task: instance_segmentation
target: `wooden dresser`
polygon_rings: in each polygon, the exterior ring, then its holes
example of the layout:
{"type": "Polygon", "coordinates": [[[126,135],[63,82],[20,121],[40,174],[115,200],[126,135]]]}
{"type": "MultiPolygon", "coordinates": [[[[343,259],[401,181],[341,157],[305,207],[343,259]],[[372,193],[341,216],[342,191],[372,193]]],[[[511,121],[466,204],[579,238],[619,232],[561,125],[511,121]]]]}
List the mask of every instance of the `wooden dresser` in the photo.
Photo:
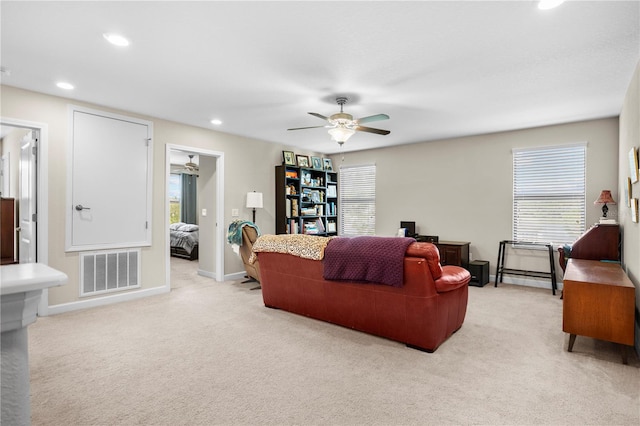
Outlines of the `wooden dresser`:
{"type": "Polygon", "coordinates": [[[470,242],[446,241],[439,241],[434,243],[437,247],[440,253],[441,265],[451,265],[460,266],[466,269],[468,268],[469,260],[469,250],[470,242]]]}
{"type": "Polygon", "coordinates": [[[16,232],[15,209],[15,199],[11,198],[0,198],[0,265],[16,263],[15,252],[15,238],[16,232]]]}
{"type": "MultiPolygon", "coordinates": [[[[567,351],[571,352],[577,335],[585,336],[629,346],[634,346],[635,287],[624,272],[619,264],[592,260],[576,259],[571,258],[568,262],[564,277],[563,306],[563,331],[571,334],[567,351]]],[[[627,363],[626,351],[624,347],[622,351],[623,363],[627,363]]]]}

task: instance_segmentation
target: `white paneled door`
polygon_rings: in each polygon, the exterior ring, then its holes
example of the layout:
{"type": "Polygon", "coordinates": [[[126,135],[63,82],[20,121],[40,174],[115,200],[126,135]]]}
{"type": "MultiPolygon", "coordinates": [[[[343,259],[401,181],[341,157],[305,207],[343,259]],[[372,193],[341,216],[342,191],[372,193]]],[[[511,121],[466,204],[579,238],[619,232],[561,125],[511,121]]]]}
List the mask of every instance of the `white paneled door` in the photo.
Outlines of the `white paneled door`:
{"type": "Polygon", "coordinates": [[[69,206],[72,223],[70,227],[71,235],[67,235],[68,250],[87,250],[150,245],[151,159],[151,123],[131,118],[73,109],[73,129],[71,161],[71,202],[69,206]]]}
{"type": "Polygon", "coordinates": [[[36,240],[35,240],[37,221],[37,207],[36,176],[37,170],[36,161],[37,139],[34,135],[34,131],[29,131],[23,138],[21,145],[19,175],[20,173],[19,189],[19,263],[32,263],[36,262],[36,240]]]}

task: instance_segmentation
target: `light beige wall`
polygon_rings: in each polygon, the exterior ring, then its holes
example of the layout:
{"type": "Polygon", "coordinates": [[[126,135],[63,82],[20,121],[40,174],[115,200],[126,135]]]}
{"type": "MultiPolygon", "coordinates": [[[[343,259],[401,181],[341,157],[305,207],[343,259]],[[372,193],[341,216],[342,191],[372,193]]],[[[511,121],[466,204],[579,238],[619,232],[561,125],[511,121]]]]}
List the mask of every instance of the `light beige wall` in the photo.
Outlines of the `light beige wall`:
{"type": "MultiPolygon", "coordinates": [[[[441,240],[470,241],[473,259],[490,260],[491,274],[495,272],[499,240],[512,239],[512,149],[587,142],[587,227],[598,221],[600,209],[592,204],[602,189],[611,189],[615,200],[620,199],[617,193],[618,157],[618,118],[611,118],[576,123],[421,143],[345,154],[343,163],[340,156],[332,156],[335,166],[373,163],[377,164],[376,205],[376,234],[394,236],[401,220],[415,221],[420,234],[438,235],[441,240]]],[[[549,271],[548,254],[527,250],[509,251],[507,258],[508,267],[549,271]]]]}
{"type": "Polygon", "coordinates": [[[197,212],[199,227],[200,244],[199,251],[200,255],[199,260],[199,270],[206,272],[208,276],[212,276],[217,272],[215,266],[215,251],[216,209],[216,159],[213,157],[200,156],[198,184],[198,212],[197,212]],[[202,216],[202,208],[207,210],[206,216],[202,216]]]}
{"type": "MultiPolygon", "coordinates": [[[[640,149],[640,62],[639,62],[628,88],[620,116],[619,178],[619,193],[624,197],[627,180],[630,176],[629,159],[629,151],[634,147],[640,149]]],[[[640,223],[633,223],[631,217],[631,209],[626,206],[626,200],[620,198],[619,205],[619,221],[621,225],[623,237],[623,263],[627,274],[636,287],[636,312],[640,306],[640,223]]],[[[632,185],[631,197],[640,199],[640,181],[632,185]]],[[[640,354],[640,324],[636,323],[636,349],[640,354]]],[[[636,318],[640,318],[637,311],[636,318]]]]}
{"type": "MultiPolygon", "coordinates": [[[[67,177],[68,105],[72,104],[149,120],[154,123],[153,198],[153,217],[152,246],[142,250],[142,288],[165,286],[166,252],[168,243],[165,239],[165,193],[165,144],[175,144],[223,152],[225,157],[225,209],[224,232],[232,220],[231,209],[236,207],[240,212],[240,219],[251,219],[251,211],[244,207],[246,193],[255,190],[264,193],[264,208],[258,211],[256,221],[263,233],[273,233],[275,207],[274,196],[274,166],[282,162],[282,150],[291,150],[291,147],[230,135],[204,128],[199,128],[168,121],[38,93],[7,86],[0,86],[2,117],[48,124],[49,164],[48,182],[49,186],[49,234],[48,261],[49,265],[66,273],[70,280],[65,286],[51,289],[49,295],[49,306],[79,301],[78,290],[78,253],[65,253],[66,181],[67,177]]],[[[244,271],[242,262],[225,243],[225,275],[244,271]]]]}

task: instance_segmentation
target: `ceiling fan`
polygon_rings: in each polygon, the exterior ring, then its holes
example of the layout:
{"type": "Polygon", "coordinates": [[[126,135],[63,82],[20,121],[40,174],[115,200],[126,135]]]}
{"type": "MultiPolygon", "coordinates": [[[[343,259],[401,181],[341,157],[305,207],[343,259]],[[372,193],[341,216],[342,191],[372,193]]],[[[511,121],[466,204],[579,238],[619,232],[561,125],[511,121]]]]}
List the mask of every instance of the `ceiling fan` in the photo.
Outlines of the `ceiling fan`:
{"type": "Polygon", "coordinates": [[[193,160],[194,155],[189,153],[188,158],[189,156],[189,161],[185,163],[183,167],[186,173],[196,173],[200,170],[198,164],[194,163],[193,160]]]}
{"type": "Polygon", "coordinates": [[[386,114],[378,114],[365,117],[358,119],[354,119],[352,115],[343,112],[343,107],[349,99],[345,97],[336,97],[337,104],[340,105],[340,112],[327,117],[318,113],[311,112],[307,113],[321,119],[328,121],[329,125],[292,128],[287,130],[297,130],[315,128],[329,128],[328,132],[332,137],[332,139],[336,141],[341,145],[357,131],[372,133],[382,135],[388,135],[391,131],[363,126],[360,124],[387,119],[391,118],[386,114]]]}

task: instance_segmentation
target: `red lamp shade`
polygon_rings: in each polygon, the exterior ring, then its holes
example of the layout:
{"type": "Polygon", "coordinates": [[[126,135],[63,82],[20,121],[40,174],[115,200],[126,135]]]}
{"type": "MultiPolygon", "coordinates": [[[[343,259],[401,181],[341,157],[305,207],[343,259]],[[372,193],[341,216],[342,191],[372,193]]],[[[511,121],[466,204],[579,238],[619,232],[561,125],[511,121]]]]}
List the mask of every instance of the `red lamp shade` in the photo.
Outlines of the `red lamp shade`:
{"type": "Polygon", "coordinates": [[[603,214],[603,217],[607,218],[607,214],[608,210],[607,204],[616,204],[616,203],[612,197],[611,192],[610,190],[602,190],[598,198],[594,203],[595,204],[603,204],[602,210],[603,214]]]}

